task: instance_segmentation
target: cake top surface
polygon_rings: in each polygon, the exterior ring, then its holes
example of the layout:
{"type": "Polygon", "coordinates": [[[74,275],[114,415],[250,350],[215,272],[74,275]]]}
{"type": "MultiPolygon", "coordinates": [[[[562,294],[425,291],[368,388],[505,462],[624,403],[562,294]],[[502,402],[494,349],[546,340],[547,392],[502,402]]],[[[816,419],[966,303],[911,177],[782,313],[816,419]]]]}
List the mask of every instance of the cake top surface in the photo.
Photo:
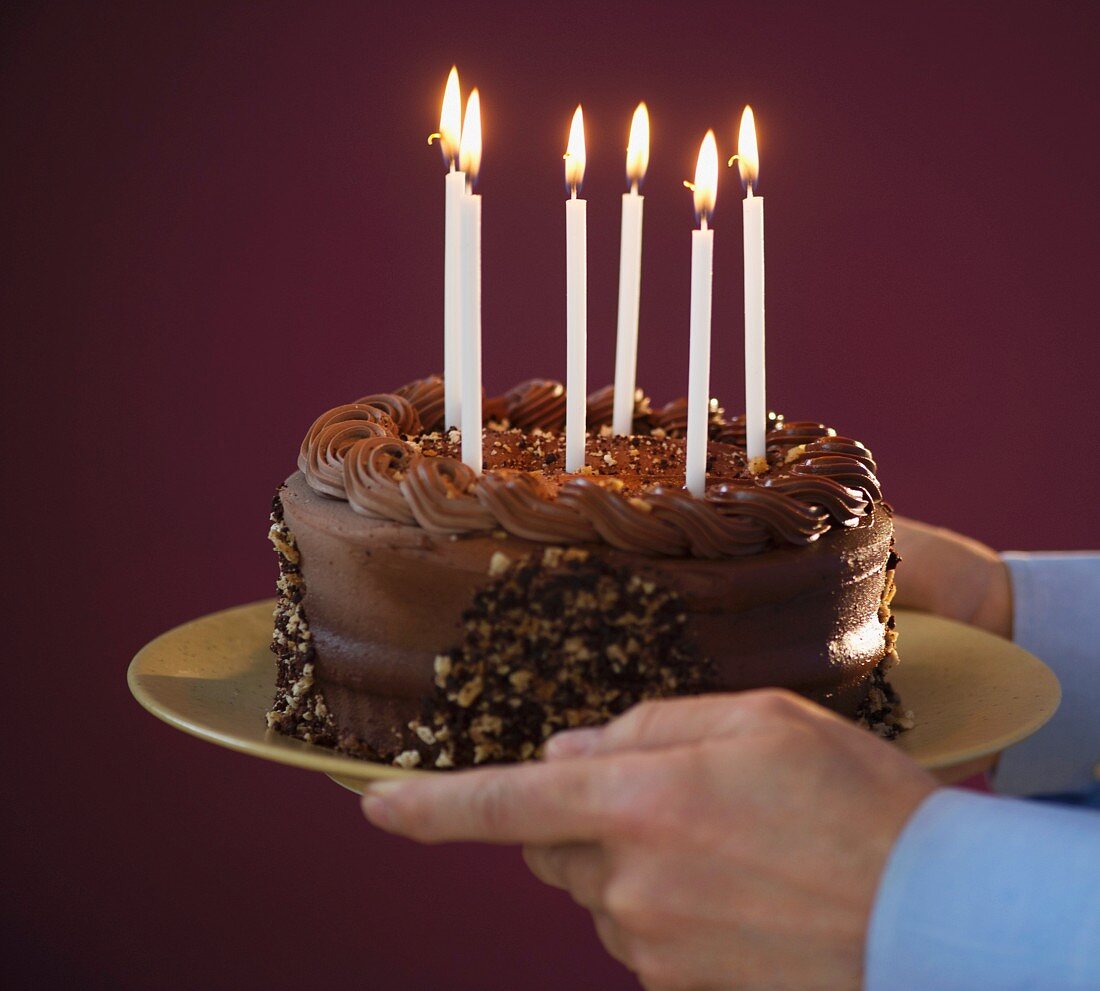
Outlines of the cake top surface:
{"type": "Polygon", "coordinates": [[[655,411],[640,391],[636,396],[633,434],[619,437],[610,432],[613,392],[609,386],[589,396],[586,464],[578,473],[564,471],[565,389],[552,380],[531,380],[484,402],[484,473],[478,476],[460,460],[461,437],[457,430],[443,430],[443,380],[433,375],[392,392],[371,395],[327,411],[314,422],[301,445],[298,464],[311,490],[348,503],[350,509],[367,517],[420,527],[439,536],[504,531],[520,538],[559,544],[604,542],[624,550],[660,555],[717,558],[759,553],[776,546],[810,544],[834,528],[854,528],[868,521],[882,498],[873,457],[864,445],[818,423],[769,418],[766,470],[750,471],[745,452],[744,421],[726,417],[715,401],[711,401],[705,498],[696,498],[683,489],[687,403],[680,398],[655,411]]]}

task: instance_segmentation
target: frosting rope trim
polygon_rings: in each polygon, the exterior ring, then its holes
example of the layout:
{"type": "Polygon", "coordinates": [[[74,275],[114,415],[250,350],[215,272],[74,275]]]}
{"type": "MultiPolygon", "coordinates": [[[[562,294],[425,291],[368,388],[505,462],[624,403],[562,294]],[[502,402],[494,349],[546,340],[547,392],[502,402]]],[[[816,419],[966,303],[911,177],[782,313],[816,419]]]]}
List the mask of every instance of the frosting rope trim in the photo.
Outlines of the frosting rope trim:
{"type": "MultiPolygon", "coordinates": [[[[806,546],[833,528],[857,527],[882,499],[874,458],[864,445],[821,424],[772,417],[767,437],[769,469],[765,475],[714,480],[702,499],[660,483],[630,497],[616,477],[576,474],[553,484],[540,472],[498,467],[478,476],[457,458],[424,454],[417,438],[432,435],[443,426],[442,379],[433,375],[389,393],[374,394],[327,411],[314,421],[302,443],[297,463],[309,486],[319,494],[347,501],[353,511],[373,519],[418,526],[439,536],[503,530],[519,538],[557,544],[604,542],[622,550],[658,555],[718,558],[756,554],[776,545],[806,546]]],[[[561,431],[566,397],[559,382],[533,379],[484,404],[493,426],[516,427],[532,432],[561,431]]],[[[686,419],[682,400],[654,411],[640,390],[635,397],[635,431],[657,438],[681,436],[686,419]]],[[[710,443],[729,448],[736,463],[743,464],[744,418],[727,419],[714,399],[710,411],[710,443]]],[[[589,430],[600,430],[611,406],[610,386],[589,396],[589,430]]]]}

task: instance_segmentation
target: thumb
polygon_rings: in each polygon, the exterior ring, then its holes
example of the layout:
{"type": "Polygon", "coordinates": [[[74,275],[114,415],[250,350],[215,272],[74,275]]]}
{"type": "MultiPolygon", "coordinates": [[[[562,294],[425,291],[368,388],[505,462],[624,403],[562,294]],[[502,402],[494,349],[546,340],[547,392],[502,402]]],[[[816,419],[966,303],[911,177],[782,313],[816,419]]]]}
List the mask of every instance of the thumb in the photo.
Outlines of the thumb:
{"type": "Polygon", "coordinates": [[[604,726],[566,731],[551,737],[544,749],[545,759],[552,760],[601,755],[630,750],[652,750],[688,744],[715,737],[735,735],[750,726],[759,725],[761,718],[799,718],[813,708],[812,704],[789,692],[773,689],[642,702],[604,726]]]}

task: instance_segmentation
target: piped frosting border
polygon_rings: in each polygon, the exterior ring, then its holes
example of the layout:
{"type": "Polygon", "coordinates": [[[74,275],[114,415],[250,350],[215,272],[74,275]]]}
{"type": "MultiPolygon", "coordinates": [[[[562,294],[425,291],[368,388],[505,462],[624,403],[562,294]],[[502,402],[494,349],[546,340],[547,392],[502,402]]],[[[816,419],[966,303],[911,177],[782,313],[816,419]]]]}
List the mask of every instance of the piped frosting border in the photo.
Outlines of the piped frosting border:
{"type": "MultiPolygon", "coordinates": [[[[443,429],[443,382],[433,375],[389,393],[374,394],[327,411],[314,421],[301,444],[298,465],[313,491],[348,502],[352,510],[370,518],[419,527],[435,535],[458,535],[501,530],[520,538],[557,544],[604,542],[623,551],[713,559],[757,554],[775,546],[811,544],[833,528],[853,528],[869,517],[882,498],[874,457],[864,445],[821,424],[773,417],[768,435],[768,470],[756,476],[749,472],[745,458],[743,418],[728,419],[712,400],[710,423],[710,448],[721,455],[722,470],[709,477],[704,499],[664,482],[630,495],[613,475],[555,473],[494,467],[479,476],[455,457],[423,454],[422,441],[443,429]]],[[[511,428],[551,436],[562,431],[566,395],[560,383],[536,378],[483,403],[488,433],[511,428]]],[[[679,399],[655,411],[639,392],[635,408],[635,434],[677,442],[686,424],[686,404],[679,399]]],[[[609,386],[588,397],[588,427],[594,434],[610,422],[612,393],[609,386]]]]}

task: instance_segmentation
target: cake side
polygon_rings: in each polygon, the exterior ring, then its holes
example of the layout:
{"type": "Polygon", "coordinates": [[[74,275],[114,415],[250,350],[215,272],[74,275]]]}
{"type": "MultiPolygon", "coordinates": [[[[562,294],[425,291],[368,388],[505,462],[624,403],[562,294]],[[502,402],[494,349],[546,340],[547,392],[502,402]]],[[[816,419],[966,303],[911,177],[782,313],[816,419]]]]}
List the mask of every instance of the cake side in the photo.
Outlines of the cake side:
{"type": "MultiPolygon", "coordinates": [[[[494,567],[542,555],[547,545],[502,534],[456,537],[433,535],[419,528],[374,521],[350,511],[348,505],[316,494],[297,473],[280,492],[280,511],[293,538],[306,595],[297,608],[308,617],[311,693],[320,697],[336,728],[336,744],[348,753],[388,760],[421,747],[410,725],[423,717],[423,703],[437,692],[435,658],[451,653],[463,639],[465,619],[478,594],[492,584],[494,567]]],[[[855,715],[868,693],[874,671],[889,650],[882,611],[893,525],[885,509],[854,530],[838,531],[807,548],[779,548],[764,554],[724,561],[653,557],[592,544],[580,548],[674,593],[684,603],[684,637],[715,665],[710,690],[732,691],[776,685],[788,687],[848,715],[855,715]]]]}

